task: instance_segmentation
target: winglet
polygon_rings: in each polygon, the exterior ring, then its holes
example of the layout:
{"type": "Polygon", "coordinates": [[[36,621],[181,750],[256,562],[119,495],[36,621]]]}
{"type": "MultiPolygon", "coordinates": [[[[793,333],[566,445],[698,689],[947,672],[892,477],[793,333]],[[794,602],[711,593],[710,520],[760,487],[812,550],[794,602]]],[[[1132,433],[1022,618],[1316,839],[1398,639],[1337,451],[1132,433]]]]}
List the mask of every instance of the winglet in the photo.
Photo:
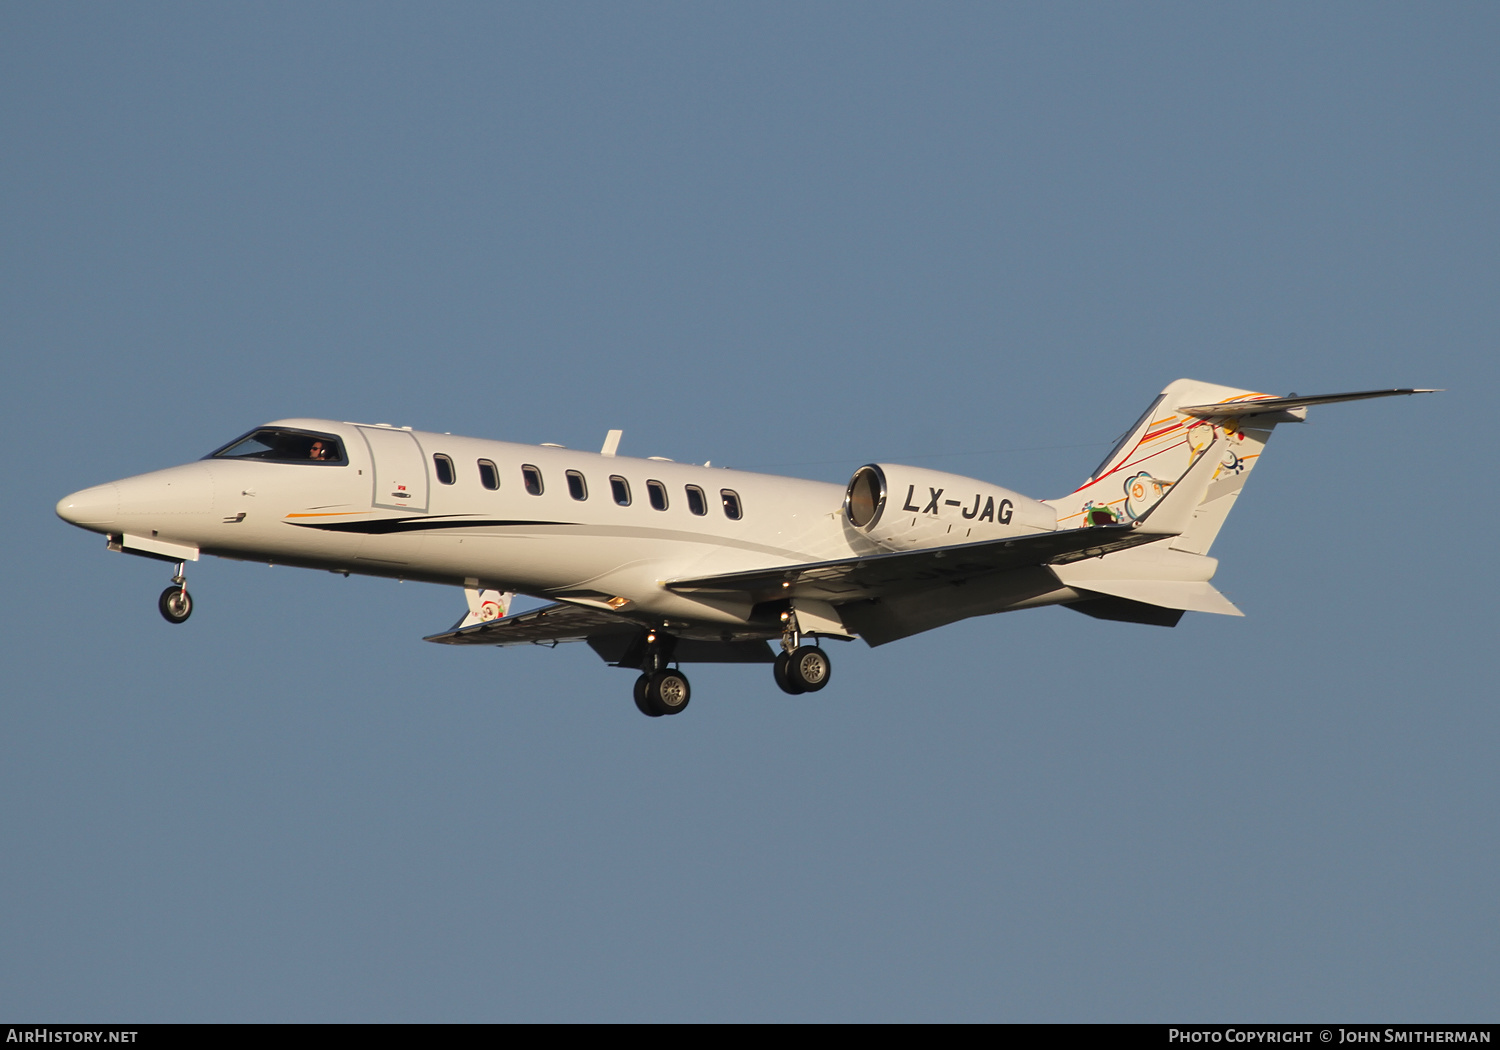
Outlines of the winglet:
{"type": "Polygon", "coordinates": [[[501,592],[496,590],[481,588],[477,579],[465,579],[465,593],[469,611],[450,630],[455,631],[483,622],[502,620],[507,616],[515,595],[514,591],[501,592]]]}

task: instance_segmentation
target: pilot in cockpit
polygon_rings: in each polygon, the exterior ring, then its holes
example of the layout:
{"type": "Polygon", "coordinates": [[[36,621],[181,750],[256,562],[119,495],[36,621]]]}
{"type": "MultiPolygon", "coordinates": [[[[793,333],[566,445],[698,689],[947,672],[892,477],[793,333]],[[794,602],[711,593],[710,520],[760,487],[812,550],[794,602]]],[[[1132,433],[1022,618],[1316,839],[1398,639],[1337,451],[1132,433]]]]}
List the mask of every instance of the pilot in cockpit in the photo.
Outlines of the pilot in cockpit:
{"type": "Polygon", "coordinates": [[[330,454],[323,441],[319,440],[314,440],[310,447],[309,458],[315,461],[325,461],[330,458],[330,454]]]}

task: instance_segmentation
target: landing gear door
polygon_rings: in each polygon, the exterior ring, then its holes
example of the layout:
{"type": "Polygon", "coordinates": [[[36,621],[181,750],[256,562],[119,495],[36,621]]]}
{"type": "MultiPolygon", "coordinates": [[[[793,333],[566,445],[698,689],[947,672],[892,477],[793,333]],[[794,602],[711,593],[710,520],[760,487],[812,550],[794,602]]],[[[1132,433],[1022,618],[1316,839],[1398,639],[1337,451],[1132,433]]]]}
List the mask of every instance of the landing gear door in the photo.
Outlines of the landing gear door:
{"type": "Polygon", "coordinates": [[[360,430],[371,452],[374,478],[372,501],[374,507],[426,514],[428,507],[428,482],[425,458],[413,435],[408,431],[392,428],[360,426],[360,430]]]}

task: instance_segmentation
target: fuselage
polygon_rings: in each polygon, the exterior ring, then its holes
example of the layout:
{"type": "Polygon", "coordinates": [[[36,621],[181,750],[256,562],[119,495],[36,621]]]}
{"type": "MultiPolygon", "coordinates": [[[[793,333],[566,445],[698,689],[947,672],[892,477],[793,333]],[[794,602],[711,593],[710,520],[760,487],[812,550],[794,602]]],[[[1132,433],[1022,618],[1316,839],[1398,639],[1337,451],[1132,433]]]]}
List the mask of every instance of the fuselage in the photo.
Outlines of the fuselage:
{"type": "Polygon", "coordinates": [[[584,641],[611,665],[639,669],[634,701],[648,716],[680,712],[691,695],[680,662],[771,663],[778,686],[791,695],[816,691],[828,683],[830,665],[816,638],[857,638],[879,646],[966,618],[1057,603],[1098,619],[1173,627],[1186,611],[1243,615],[1211,582],[1218,562],[1207,554],[1277,423],[1302,420],[1309,405],[1424,392],[1409,388],[1284,398],[1182,379],[1163,390],[1078,490],[1051,504],[969,477],[896,464],[870,463],[855,469],[847,486],[613,454],[620,434],[612,431],[600,453],[319,419],[285,419],[259,427],[195,462],[81,490],[57,503],[60,518],[108,537],[109,548],[179,564],[157,607],[168,623],[183,624],[193,609],[183,567],[201,554],[464,587],[469,613],[432,643],[500,646],[584,641]],[[507,615],[514,592],[553,600],[543,608],[507,615]],[[773,655],[765,640],[780,637],[781,653],[773,655]]]}
{"type": "Polygon", "coordinates": [[[56,512],[71,523],[170,556],[172,546],[230,558],[461,586],[478,586],[607,606],[623,613],[713,623],[744,623],[749,607],[676,595],[661,585],[668,578],[839,558],[881,549],[844,519],[844,488],[832,484],[696,465],[317,419],[284,419],[251,433],[296,435],[296,443],[257,454],[234,454],[235,443],[204,459],[80,491],[60,500],[56,512]],[[326,459],[312,459],[302,451],[312,438],[317,442],[326,459]]]}

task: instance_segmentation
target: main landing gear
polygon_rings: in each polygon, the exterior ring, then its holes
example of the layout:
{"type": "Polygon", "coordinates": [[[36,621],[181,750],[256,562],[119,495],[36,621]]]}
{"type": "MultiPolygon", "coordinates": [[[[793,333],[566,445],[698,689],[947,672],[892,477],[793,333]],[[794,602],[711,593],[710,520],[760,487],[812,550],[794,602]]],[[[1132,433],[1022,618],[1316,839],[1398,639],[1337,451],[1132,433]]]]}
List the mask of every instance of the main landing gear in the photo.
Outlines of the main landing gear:
{"type": "Polygon", "coordinates": [[[776,657],[773,667],[775,682],[785,692],[792,695],[815,692],[822,689],[829,681],[831,674],[831,663],[826,653],[815,645],[802,645],[795,610],[789,609],[781,614],[783,629],[781,642],[782,650],[776,657]]]}
{"type": "Polygon", "coordinates": [[[687,677],[678,671],[665,669],[642,674],[635,683],[634,694],[636,706],[642,713],[652,717],[679,713],[689,702],[691,690],[687,677]]]}
{"type": "Polygon", "coordinates": [[[651,717],[676,714],[682,711],[689,703],[691,691],[687,678],[680,671],[667,668],[676,639],[651,630],[647,635],[645,652],[641,662],[642,673],[634,685],[634,697],[637,708],[644,714],[651,717]]]}
{"type": "MultiPolygon", "coordinates": [[[[642,672],[635,683],[633,695],[637,708],[648,717],[677,714],[687,706],[691,693],[689,682],[680,671],[669,667],[678,641],[674,636],[651,630],[634,642],[616,666],[639,667],[642,672]]],[[[781,616],[782,629],[781,652],[776,656],[773,669],[776,683],[786,694],[797,695],[817,692],[826,686],[831,676],[831,662],[826,652],[816,645],[803,645],[795,610],[788,608],[781,616]]]]}
{"type": "Polygon", "coordinates": [[[186,621],[191,614],[193,606],[192,600],[185,586],[185,564],[178,561],[171,585],[161,593],[158,602],[158,607],[161,614],[169,623],[180,624],[186,621]]]}

